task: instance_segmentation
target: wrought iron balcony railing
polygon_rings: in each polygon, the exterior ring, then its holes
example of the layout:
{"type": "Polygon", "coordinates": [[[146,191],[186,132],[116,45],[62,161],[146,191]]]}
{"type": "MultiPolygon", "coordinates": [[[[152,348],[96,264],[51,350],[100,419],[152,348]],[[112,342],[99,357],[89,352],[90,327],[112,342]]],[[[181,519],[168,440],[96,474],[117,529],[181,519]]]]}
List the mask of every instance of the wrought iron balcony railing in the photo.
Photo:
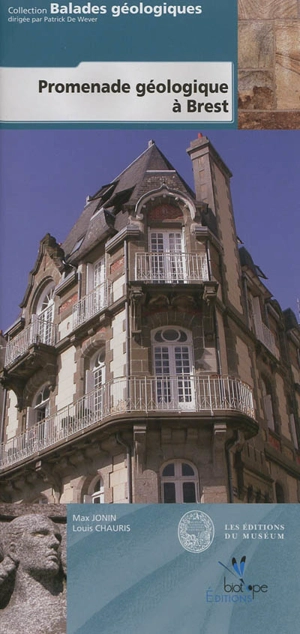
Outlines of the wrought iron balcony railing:
{"type": "Polygon", "coordinates": [[[111,288],[107,281],[95,288],[89,293],[80,299],[73,307],[73,330],[99,313],[111,303],[111,288]]]}
{"type": "Polygon", "coordinates": [[[111,289],[108,282],[104,282],[79,300],[73,307],[73,329],[78,327],[105,309],[109,305],[111,298],[111,289]]]}
{"type": "Polygon", "coordinates": [[[276,358],[279,358],[279,351],[276,345],[274,336],[270,329],[262,322],[255,325],[255,329],[256,335],[259,341],[261,341],[276,358]]]}
{"type": "Polygon", "coordinates": [[[34,425],[22,434],[11,439],[0,446],[0,468],[3,469],[48,448],[65,441],[77,433],[111,417],[137,412],[141,414],[156,413],[193,412],[213,414],[218,411],[238,411],[254,419],[253,399],[250,387],[238,379],[229,377],[179,375],[175,377],[166,376],[118,378],[89,393],[73,404],[62,409],[55,414],[34,425]]]}
{"type": "Polygon", "coordinates": [[[195,253],[167,252],[159,253],[136,253],[135,268],[135,280],[153,283],[187,283],[208,281],[209,277],[207,260],[207,256],[195,253]]]}
{"type": "Polygon", "coordinates": [[[52,322],[33,316],[31,323],[13,338],[9,340],[6,347],[5,360],[5,367],[9,366],[15,362],[19,358],[23,356],[27,352],[31,345],[42,343],[51,346],[55,345],[56,341],[56,327],[52,322]]]}

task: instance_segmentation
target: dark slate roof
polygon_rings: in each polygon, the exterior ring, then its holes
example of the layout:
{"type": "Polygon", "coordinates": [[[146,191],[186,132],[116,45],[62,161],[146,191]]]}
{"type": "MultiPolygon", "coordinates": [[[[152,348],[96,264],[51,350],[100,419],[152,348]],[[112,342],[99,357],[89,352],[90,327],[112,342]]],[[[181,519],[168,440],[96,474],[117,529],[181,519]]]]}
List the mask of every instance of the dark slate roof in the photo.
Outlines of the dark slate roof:
{"type": "Polygon", "coordinates": [[[74,262],[78,261],[95,246],[98,242],[122,229],[128,223],[128,213],[124,208],[124,204],[135,205],[142,195],[151,190],[157,189],[164,183],[170,188],[181,192],[195,199],[194,193],[186,182],[181,177],[165,156],[157,147],[153,141],[150,141],[147,149],[110,183],[103,185],[93,196],[89,197],[87,205],[62,245],[67,260],[74,262]],[[76,244],[80,245],[75,249],[76,244]]]}
{"type": "Polygon", "coordinates": [[[241,247],[240,249],[239,247],[239,253],[240,261],[242,266],[248,266],[251,271],[258,277],[265,279],[268,279],[259,266],[255,264],[252,258],[252,257],[248,251],[245,247],[241,247]]]}
{"type": "Polygon", "coordinates": [[[298,329],[299,327],[296,316],[292,309],[290,308],[289,308],[283,311],[283,312],[286,330],[290,330],[296,328],[298,329]]]}

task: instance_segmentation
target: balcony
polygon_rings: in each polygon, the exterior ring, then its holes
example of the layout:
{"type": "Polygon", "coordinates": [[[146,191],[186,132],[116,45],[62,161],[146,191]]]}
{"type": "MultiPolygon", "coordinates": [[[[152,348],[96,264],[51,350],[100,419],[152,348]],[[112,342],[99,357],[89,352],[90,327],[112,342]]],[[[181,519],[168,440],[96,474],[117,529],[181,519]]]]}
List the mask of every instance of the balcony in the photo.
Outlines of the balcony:
{"type": "Polygon", "coordinates": [[[210,416],[219,412],[223,414],[234,412],[254,418],[252,391],[249,387],[238,379],[229,377],[179,375],[175,377],[165,376],[119,378],[107,383],[100,388],[86,395],[76,402],[62,409],[52,416],[34,425],[24,433],[11,439],[0,446],[0,469],[5,469],[31,456],[74,437],[78,433],[111,418],[136,413],[143,416],[151,414],[186,413],[202,413],[210,416]]]}
{"type": "Polygon", "coordinates": [[[33,319],[30,325],[28,326],[12,339],[8,341],[6,348],[5,361],[5,368],[9,367],[24,356],[29,350],[32,345],[37,344],[43,344],[47,346],[54,346],[56,342],[56,328],[52,322],[44,320],[33,315],[33,319]]]}
{"type": "Polygon", "coordinates": [[[207,256],[195,253],[169,252],[161,253],[136,253],[135,266],[135,281],[141,281],[154,284],[163,283],[169,283],[173,284],[180,283],[191,283],[209,281],[209,276],[207,260],[207,256]]]}
{"type": "Polygon", "coordinates": [[[111,297],[111,290],[107,282],[104,282],[79,300],[73,307],[73,323],[72,328],[75,329],[91,319],[110,305],[111,297]]]}
{"type": "Polygon", "coordinates": [[[255,332],[258,340],[265,345],[265,346],[278,360],[279,356],[279,351],[276,345],[274,336],[270,329],[262,322],[258,323],[260,324],[255,324],[255,332]]]}

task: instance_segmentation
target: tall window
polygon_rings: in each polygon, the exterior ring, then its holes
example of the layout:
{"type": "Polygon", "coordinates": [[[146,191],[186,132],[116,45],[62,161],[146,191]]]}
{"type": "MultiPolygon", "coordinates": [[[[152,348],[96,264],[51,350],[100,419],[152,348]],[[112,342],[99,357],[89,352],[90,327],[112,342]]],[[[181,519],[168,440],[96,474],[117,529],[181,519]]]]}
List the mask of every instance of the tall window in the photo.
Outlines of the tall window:
{"type": "Polygon", "coordinates": [[[269,430],[270,429],[273,431],[278,431],[275,421],[274,413],[273,398],[271,386],[267,379],[262,379],[262,388],[263,402],[264,410],[269,430]]]}
{"type": "Polygon", "coordinates": [[[162,282],[183,282],[185,279],[185,266],[183,250],[183,239],[181,231],[150,231],[150,237],[151,261],[152,277],[153,281],[162,282]]]}
{"type": "Polygon", "coordinates": [[[91,315],[95,314],[103,308],[105,299],[105,281],[106,277],[105,266],[105,258],[103,257],[99,259],[99,260],[92,264],[88,264],[87,269],[87,292],[89,296],[88,305],[86,308],[91,315]]]}
{"type": "Polygon", "coordinates": [[[104,487],[102,478],[99,478],[93,486],[93,492],[91,496],[91,502],[94,504],[99,504],[104,502],[104,487]]]}
{"type": "Polygon", "coordinates": [[[296,423],[294,414],[292,412],[289,417],[290,423],[290,427],[291,435],[294,445],[297,448],[295,449],[299,449],[299,443],[298,439],[296,423]]]}
{"type": "Polygon", "coordinates": [[[162,499],[164,503],[195,503],[199,500],[198,485],[198,478],[196,468],[190,464],[179,460],[176,460],[164,466],[161,475],[162,499]]]}
{"type": "Polygon", "coordinates": [[[27,429],[29,436],[26,440],[33,443],[38,442],[43,443],[47,433],[47,419],[50,415],[50,390],[49,385],[43,385],[36,394],[33,400],[33,406],[27,408],[27,429]],[[32,427],[39,423],[38,428],[32,427]]]}
{"type": "Polygon", "coordinates": [[[38,393],[35,399],[34,412],[35,410],[35,422],[39,422],[46,418],[50,415],[50,391],[49,386],[44,386],[38,393]]]}
{"type": "Polygon", "coordinates": [[[86,373],[86,390],[87,398],[86,398],[88,410],[93,413],[96,419],[103,417],[105,380],[105,349],[103,348],[91,359],[90,368],[86,373]]]}
{"type": "Polygon", "coordinates": [[[156,398],[158,407],[166,407],[168,410],[168,404],[172,403],[172,407],[177,408],[192,408],[194,403],[194,385],[191,377],[192,369],[192,360],[191,337],[190,333],[180,328],[167,327],[162,329],[156,330],[153,334],[153,361],[156,378],[155,384],[156,388],[156,398]]]}
{"type": "Polygon", "coordinates": [[[33,327],[35,331],[35,335],[43,344],[51,345],[54,343],[53,338],[53,329],[54,307],[54,283],[50,282],[43,291],[38,302],[36,314],[33,319],[33,327]]]}

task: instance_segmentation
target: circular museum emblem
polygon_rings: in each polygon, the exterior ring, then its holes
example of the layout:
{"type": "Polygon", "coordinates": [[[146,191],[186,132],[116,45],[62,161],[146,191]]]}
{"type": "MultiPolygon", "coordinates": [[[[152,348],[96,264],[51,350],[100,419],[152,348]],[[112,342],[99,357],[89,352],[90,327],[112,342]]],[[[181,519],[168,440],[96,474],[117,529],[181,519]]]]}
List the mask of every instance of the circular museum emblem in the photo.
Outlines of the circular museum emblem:
{"type": "Polygon", "coordinates": [[[178,530],[178,538],[183,548],[188,551],[194,553],[201,553],[210,547],[214,538],[214,525],[210,517],[206,513],[196,510],[186,512],[179,521],[178,530]]]}

